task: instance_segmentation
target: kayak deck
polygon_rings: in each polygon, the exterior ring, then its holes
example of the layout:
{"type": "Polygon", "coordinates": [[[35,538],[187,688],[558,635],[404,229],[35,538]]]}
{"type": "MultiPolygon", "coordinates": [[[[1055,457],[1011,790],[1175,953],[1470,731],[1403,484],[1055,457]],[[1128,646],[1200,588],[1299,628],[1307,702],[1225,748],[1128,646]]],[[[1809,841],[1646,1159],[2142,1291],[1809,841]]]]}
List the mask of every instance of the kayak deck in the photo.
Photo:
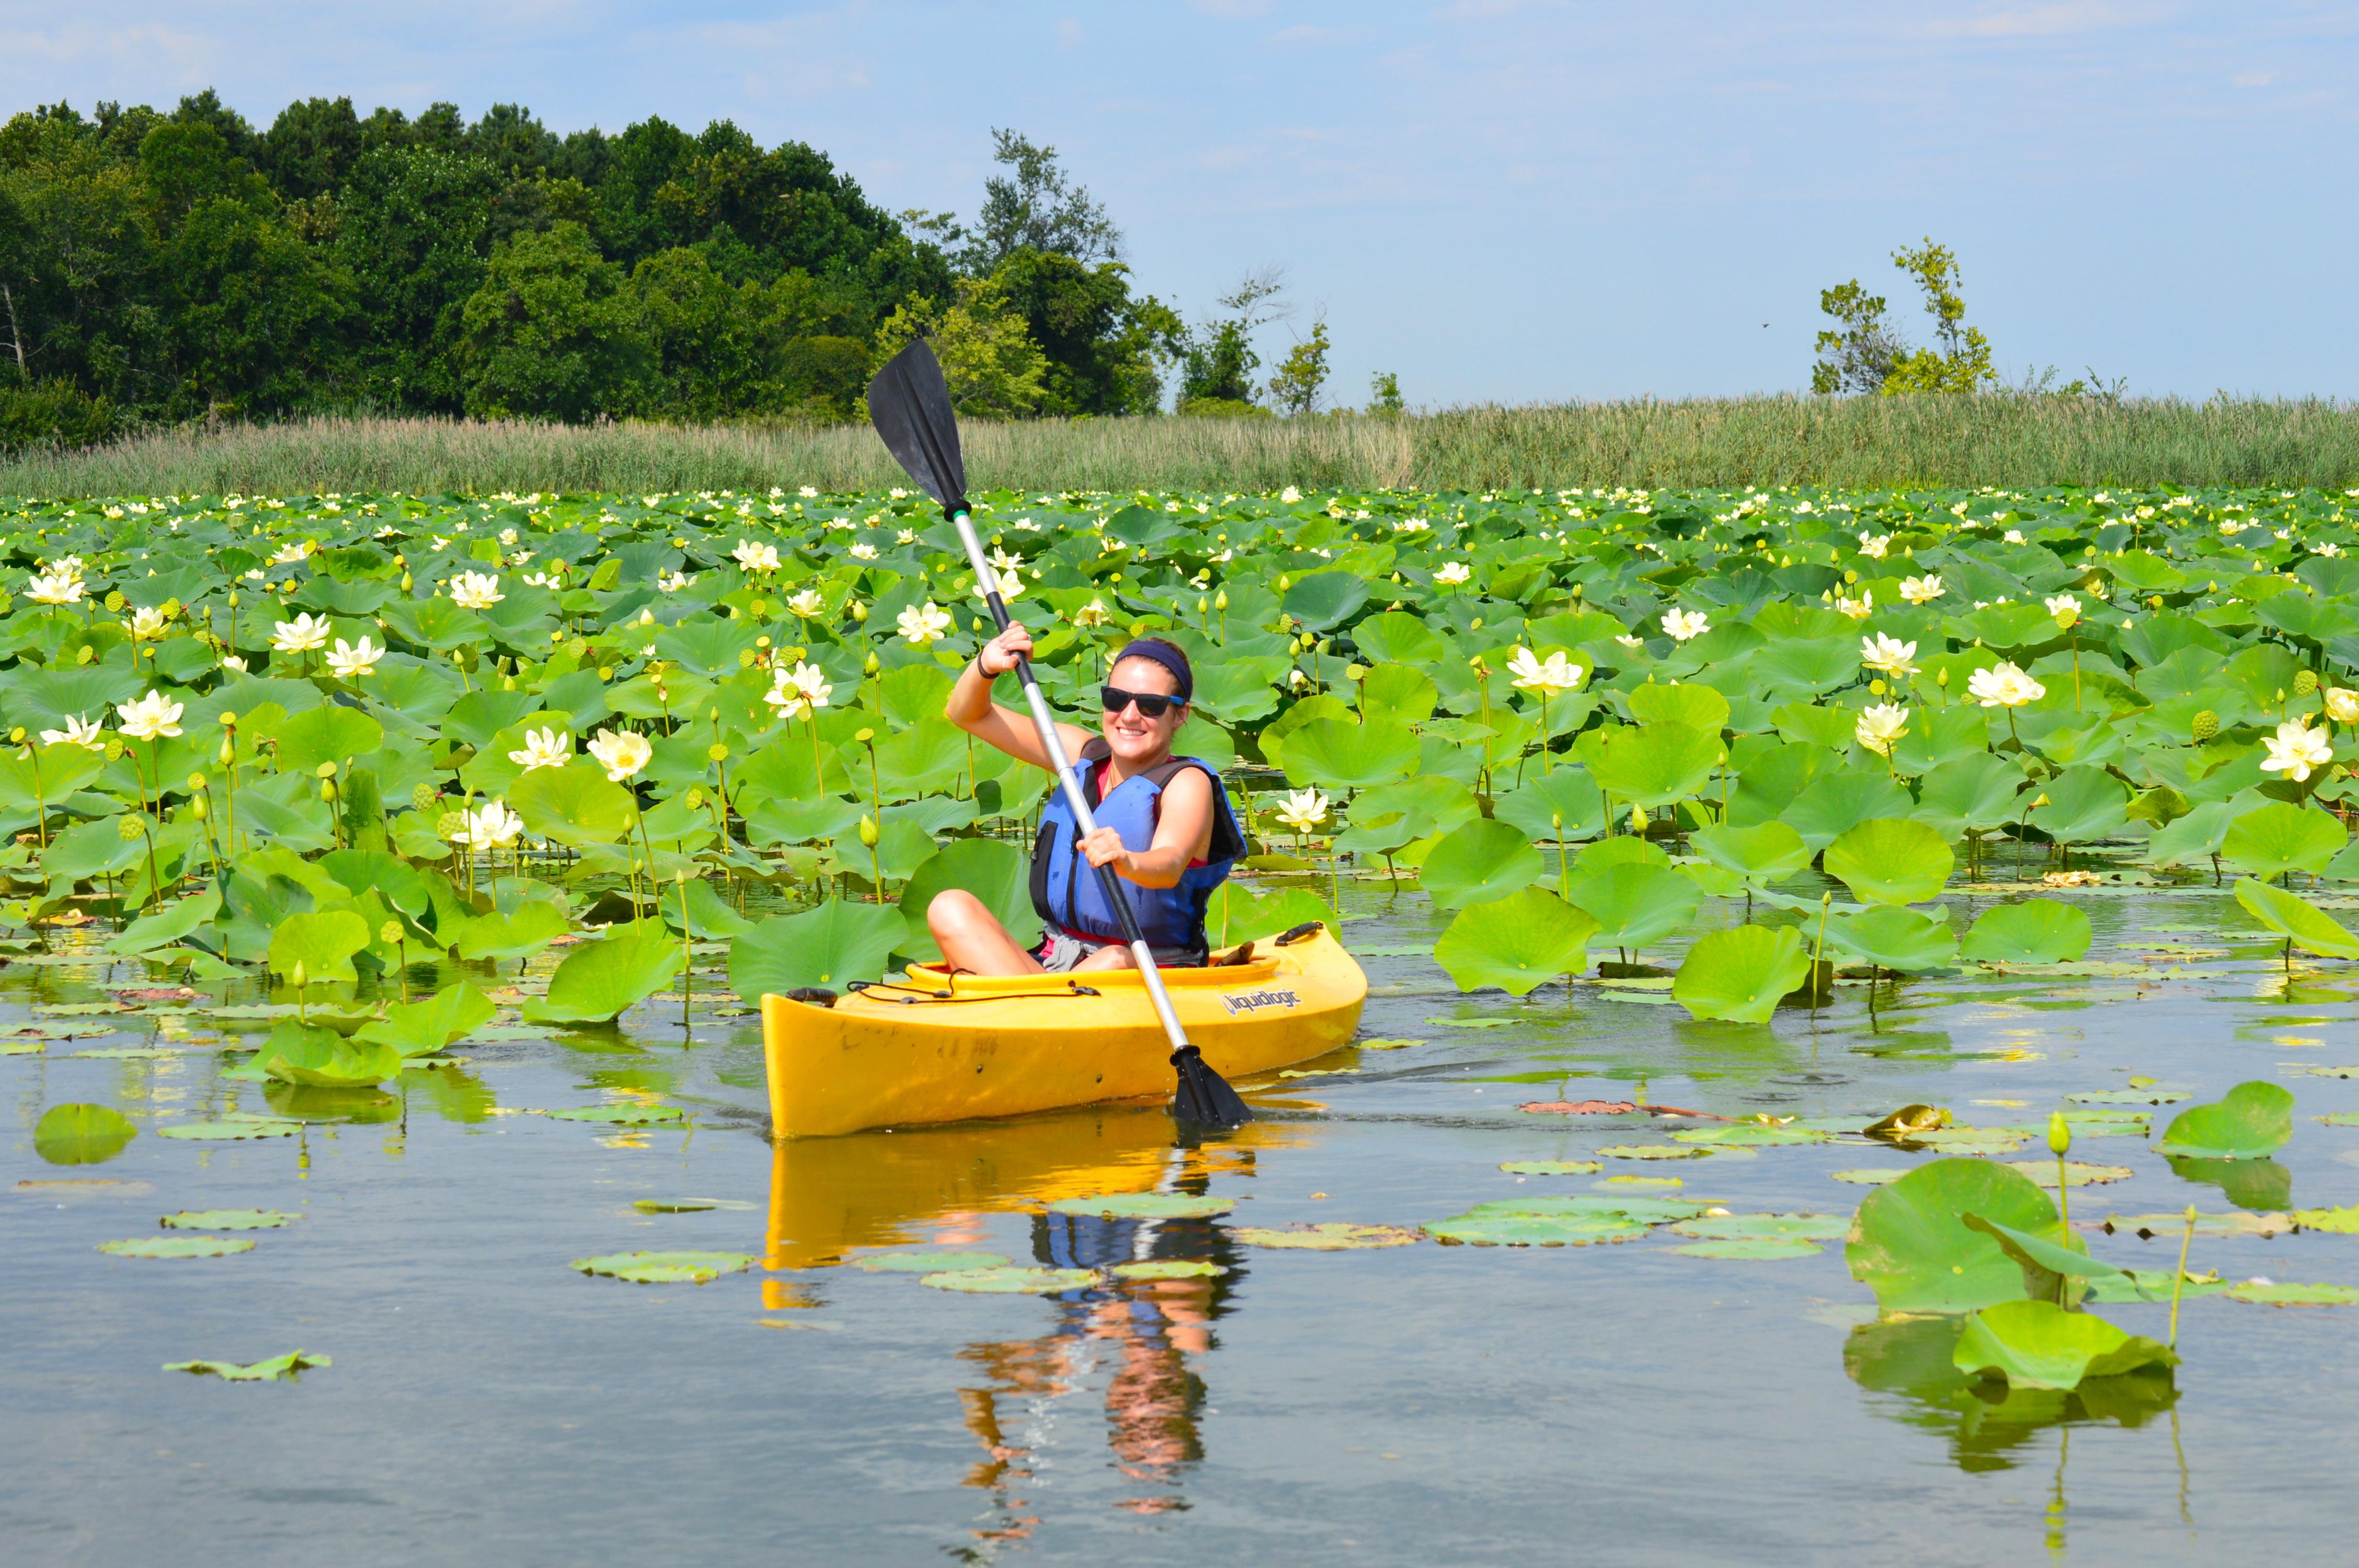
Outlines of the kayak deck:
{"type": "MultiPolygon", "coordinates": [[[[824,1006],[771,994],[761,999],[774,1135],[802,1137],[1006,1116],[1104,1101],[1169,1098],[1174,1082],[1169,1046],[1140,975],[1129,970],[1007,977],[952,976],[932,966],[911,966],[907,982],[874,985],[824,1006]]],[[[1246,964],[1159,970],[1184,1030],[1214,1070],[1234,1080],[1321,1055],[1353,1038],[1366,989],[1365,975],[1324,927],[1285,946],[1259,946],[1246,964]]]]}

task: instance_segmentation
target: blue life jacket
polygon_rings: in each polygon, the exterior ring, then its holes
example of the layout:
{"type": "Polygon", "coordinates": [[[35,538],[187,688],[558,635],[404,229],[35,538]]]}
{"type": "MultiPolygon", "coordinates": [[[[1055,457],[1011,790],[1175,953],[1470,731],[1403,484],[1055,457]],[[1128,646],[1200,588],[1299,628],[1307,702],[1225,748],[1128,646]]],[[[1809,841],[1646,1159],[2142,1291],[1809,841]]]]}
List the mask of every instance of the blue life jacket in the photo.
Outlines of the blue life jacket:
{"type": "MultiPolygon", "coordinates": [[[[1201,770],[1212,782],[1216,811],[1204,864],[1188,868],[1175,885],[1158,890],[1125,880],[1120,883],[1149,946],[1161,964],[1202,964],[1210,955],[1203,918],[1212,894],[1246,847],[1215,770],[1200,759],[1178,756],[1125,780],[1101,800],[1098,796],[1098,764],[1112,754],[1102,737],[1086,743],[1072,773],[1100,827],[1114,827],[1125,848],[1138,851],[1152,848],[1159,813],[1159,796],[1170,778],[1185,768],[1201,770]]],[[[1044,809],[1031,862],[1030,891],[1035,910],[1047,924],[1094,940],[1122,942],[1120,920],[1106,900],[1098,872],[1078,850],[1079,831],[1060,787],[1051,791],[1044,809]]]]}

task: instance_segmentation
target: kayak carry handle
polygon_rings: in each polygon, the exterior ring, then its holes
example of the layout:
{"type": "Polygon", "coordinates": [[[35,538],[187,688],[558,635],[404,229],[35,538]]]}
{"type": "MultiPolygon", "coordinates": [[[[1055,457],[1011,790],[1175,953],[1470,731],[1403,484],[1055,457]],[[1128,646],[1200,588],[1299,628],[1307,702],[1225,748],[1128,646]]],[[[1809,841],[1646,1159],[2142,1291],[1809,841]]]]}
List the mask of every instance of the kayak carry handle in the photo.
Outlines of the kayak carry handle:
{"type": "Polygon", "coordinates": [[[1275,945],[1282,947],[1316,935],[1324,930],[1324,922],[1312,920],[1296,925],[1275,938],[1275,945]]]}
{"type": "MultiPolygon", "coordinates": [[[[837,995],[833,990],[820,987],[802,987],[794,989],[785,993],[788,999],[799,1002],[824,1008],[832,1008],[837,1000],[837,995]]],[[[853,989],[860,989],[856,982],[853,989]]]]}

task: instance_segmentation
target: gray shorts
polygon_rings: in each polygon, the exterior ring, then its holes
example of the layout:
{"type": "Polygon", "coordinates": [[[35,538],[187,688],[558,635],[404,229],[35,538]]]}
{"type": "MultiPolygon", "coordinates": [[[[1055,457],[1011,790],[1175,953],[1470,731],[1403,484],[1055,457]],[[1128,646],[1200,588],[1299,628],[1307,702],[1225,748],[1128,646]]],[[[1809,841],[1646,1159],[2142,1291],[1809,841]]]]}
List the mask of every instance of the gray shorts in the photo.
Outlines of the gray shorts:
{"type": "Polygon", "coordinates": [[[1051,930],[1045,933],[1042,943],[1033,950],[1033,955],[1049,973],[1061,973],[1072,971],[1092,956],[1107,947],[1121,947],[1123,944],[1116,942],[1100,943],[1075,936],[1063,932],[1051,930]]]}

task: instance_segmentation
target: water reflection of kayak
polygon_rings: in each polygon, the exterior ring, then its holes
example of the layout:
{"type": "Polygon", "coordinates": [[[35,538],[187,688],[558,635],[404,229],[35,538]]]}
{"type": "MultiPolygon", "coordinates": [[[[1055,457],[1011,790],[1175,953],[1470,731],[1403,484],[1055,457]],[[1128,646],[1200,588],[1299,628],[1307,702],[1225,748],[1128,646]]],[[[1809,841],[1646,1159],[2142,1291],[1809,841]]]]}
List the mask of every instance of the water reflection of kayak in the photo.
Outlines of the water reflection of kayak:
{"type": "MultiPolygon", "coordinates": [[[[1163,1033],[1137,974],[1125,971],[1009,977],[951,976],[929,966],[911,966],[907,984],[873,986],[823,1006],[770,994],[762,999],[774,1135],[803,1137],[1025,1114],[1060,1107],[1169,1097],[1173,1079],[1163,1033]]],[[[1350,1042],[1367,990],[1364,974],[1324,928],[1285,946],[1263,945],[1246,964],[1160,971],[1186,1033],[1215,1071],[1232,1080],[1306,1060],[1350,1042]]]]}
{"type": "MultiPolygon", "coordinates": [[[[1160,1107],[1109,1106],[1025,1119],[876,1131],[840,1138],[782,1141],[774,1145],[766,1267],[774,1271],[819,1267],[842,1261],[853,1250],[920,1243],[951,1248],[988,1244],[974,1217],[1068,1198],[1153,1191],[1173,1174],[1172,1124],[1160,1107]]],[[[1180,1167],[1190,1175],[1251,1172],[1255,1151],[1309,1136],[1306,1126],[1257,1122],[1223,1142],[1184,1152],[1180,1167]]]]}

